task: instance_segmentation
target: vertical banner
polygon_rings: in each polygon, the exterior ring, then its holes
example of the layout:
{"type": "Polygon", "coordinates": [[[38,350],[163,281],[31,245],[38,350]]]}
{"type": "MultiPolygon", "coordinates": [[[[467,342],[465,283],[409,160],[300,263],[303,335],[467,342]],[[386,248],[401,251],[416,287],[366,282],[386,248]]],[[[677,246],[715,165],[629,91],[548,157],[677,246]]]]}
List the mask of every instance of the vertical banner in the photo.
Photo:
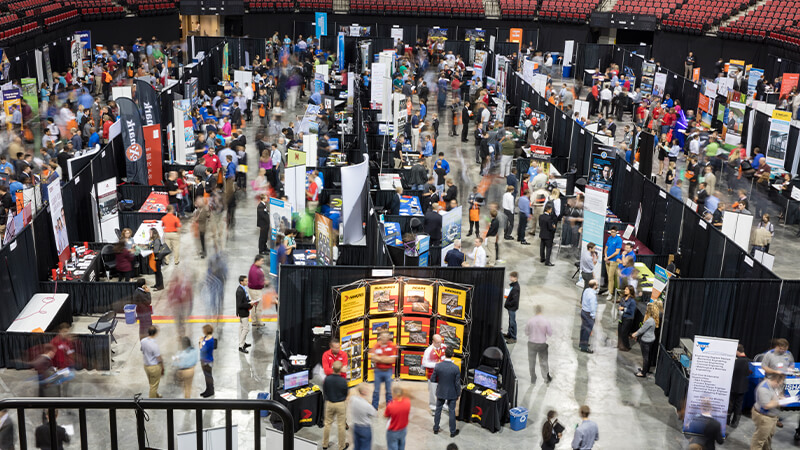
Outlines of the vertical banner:
{"type": "Polygon", "coordinates": [[[323,36],[327,36],[327,14],[322,12],[315,12],[315,27],[316,37],[318,40],[323,36]]]}
{"type": "Polygon", "coordinates": [[[100,242],[112,243],[118,241],[115,230],[120,228],[118,214],[118,205],[116,185],[116,178],[113,177],[96,184],[96,196],[98,212],[98,218],[100,234],[100,242]]]}
{"type": "Polygon", "coordinates": [[[117,102],[119,109],[119,113],[122,124],[122,135],[126,161],[126,174],[128,182],[144,185],[148,185],[147,163],[144,151],[144,139],[140,114],[136,105],[131,99],[125,98],[119,98],[117,102]]]}
{"type": "Polygon", "coordinates": [[[798,79],[800,78],[800,74],[794,73],[783,73],[782,77],[780,93],[779,99],[783,99],[789,95],[792,91],[792,89],[798,86],[798,79]]]}
{"type": "Polygon", "coordinates": [[[316,263],[319,265],[333,265],[333,248],[335,240],[334,235],[333,223],[331,219],[321,214],[315,214],[315,226],[314,230],[315,244],[317,252],[317,256],[316,263]]]}
{"type": "Polygon", "coordinates": [[[299,166],[292,167],[287,167],[284,172],[285,176],[284,191],[293,210],[297,212],[301,212],[304,211],[306,204],[305,190],[307,177],[306,174],[306,166],[299,166]]]}
{"type": "Polygon", "coordinates": [[[371,72],[372,76],[370,80],[370,101],[372,109],[382,109],[383,103],[383,95],[384,85],[386,82],[385,78],[386,66],[382,63],[372,63],[371,68],[371,72]]]}
{"type": "Polygon", "coordinates": [[[666,287],[669,280],[674,274],[668,271],[663,267],[655,264],[654,279],[651,294],[651,300],[659,300],[666,301],[666,287]]]}
{"type": "Polygon", "coordinates": [[[521,45],[523,38],[523,30],[520,28],[511,28],[510,31],[509,38],[509,42],[513,42],[518,43],[518,52],[521,51],[521,45]]]}
{"type": "Polygon", "coordinates": [[[341,72],[343,72],[345,68],[345,32],[339,32],[337,42],[337,58],[339,70],[341,72]]]}
{"type": "Polygon", "coordinates": [[[462,231],[462,206],[458,206],[443,214],[442,217],[442,243],[441,260],[440,264],[444,266],[444,258],[449,250],[454,249],[454,242],[461,239],[462,231]]]}
{"type": "Polygon", "coordinates": [[[756,68],[751,68],[748,77],[748,89],[747,93],[748,97],[755,95],[756,91],[756,87],[758,80],[764,75],[764,70],[756,68]]]}
{"type": "Polygon", "coordinates": [[[198,91],[198,77],[192,77],[185,83],[184,98],[189,99],[192,105],[196,107],[198,100],[199,96],[198,91]]]}
{"type": "Polygon", "coordinates": [[[642,75],[640,87],[642,93],[647,93],[652,91],[654,84],[655,68],[655,64],[647,61],[642,61],[642,75]]]}
{"type": "Polygon", "coordinates": [[[575,40],[565,40],[565,46],[563,60],[563,67],[572,66],[572,59],[574,48],[575,40]]]}
{"type": "Polygon", "coordinates": [[[42,58],[44,66],[44,73],[49,86],[53,86],[52,66],[51,65],[49,45],[47,44],[42,47],[42,58]]]}
{"type": "MultiPolygon", "coordinates": [[[[22,96],[19,90],[20,89],[13,88],[4,90],[2,92],[3,105],[3,109],[5,113],[7,118],[11,118],[12,111],[11,110],[12,107],[21,108],[21,100],[22,96]]],[[[10,130],[12,126],[10,119],[6,124],[9,130],[10,130]]]]}
{"type": "Polygon", "coordinates": [[[57,180],[47,185],[48,197],[50,208],[51,219],[56,245],[57,254],[59,255],[59,262],[65,262],[69,257],[69,253],[68,249],[69,245],[65,215],[63,209],[62,195],[60,182],[57,180]]]}
{"type": "Polygon", "coordinates": [[[21,80],[22,98],[27,102],[31,109],[32,116],[34,119],[38,117],[38,99],[36,82],[36,78],[22,78],[21,80]]]}
{"type": "Polygon", "coordinates": [[[664,94],[665,84],[666,86],[667,73],[655,73],[653,88],[652,93],[654,97],[663,98],[664,94]]]}
{"type": "Polygon", "coordinates": [[[229,44],[226,42],[223,47],[222,62],[222,77],[223,81],[230,81],[229,57],[229,44]]]}
{"type": "Polygon", "coordinates": [[[342,210],[343,236],[344,244],[351,245],[361,241],[364,237],[364,230],[363,223],[364,215],[363,211],[364,203],[364,198],[369,170],[368,162],[370,158],[364,154],[364,161],[356,165],[341,167],[343,212],[342,210]]]}
{"type": "Polygon", "coordinates": [[[142,127],[144,136],[148,175],[148,184],[152,186],[157,185],[162,185],[162,176],[163,172],[162,165],[162,142],[160,125],[156,124],[142,127]]]}
{"type": "Polygon", "coordinates": [[[711,127],[711,116],[710,112],[713,108],[713,104],[708,96],[699,93],[698,106],[698,112],[700,116],[702,124],[707,127],[711,127]]]}
{"type": "Polygon", "coordinates": [[[773,110],[768,142],[765,156],[769,165],[783,168],[786,155],[786,151],[789,137],[789,133],[792,116],[792,111],[787,111],[773,110]]]}
{"type": "Polygon", "coordinates": [[[702,434],[706,420],[698,420],[705,409],[710,409],[711,416],[720,423],[722,434],[726,435],[727,414],[731,382],[738,344],[737,340],[695,335],[691,364],[691,376],[689,382],[683,426],[683,432],[693,434],[702,434]]]}
{"type": "MultiPolygon", "coordinates": [[[[590,169],[588,185],[606,191],[610,191],[613,183],[613,164],[616,153],[616,148],[603,145],[595,145],[592,152],[592,159],[590,169]]],[[[601,212],[605,213],[605,209],[601,212]]]]}
{"type": "Polygon", "coordinates": [[[286,230],[291,228],[292,214],[292,210],[289,203],[272,197],[269,200],[270,221],[271,229],[271,235],[270,239],[274,241],[278,233],[284,234],[286,230]]]}
{"type": "Polygon", "coordinates": [[[143,121],[143,126],[156,125],[160,124],[160,110],[158,94],[149,82],[138,79],[134,79],[135,89],[134,99],[138,106],[140,111],[140,115],[143,121]]]}
{"type": "Polygon", "coordinates": [[[698,68],[693,68],[692,77],[692,81],[696,83],[700,81],[701,73],[701,68],[697,67],[698,68]]]}

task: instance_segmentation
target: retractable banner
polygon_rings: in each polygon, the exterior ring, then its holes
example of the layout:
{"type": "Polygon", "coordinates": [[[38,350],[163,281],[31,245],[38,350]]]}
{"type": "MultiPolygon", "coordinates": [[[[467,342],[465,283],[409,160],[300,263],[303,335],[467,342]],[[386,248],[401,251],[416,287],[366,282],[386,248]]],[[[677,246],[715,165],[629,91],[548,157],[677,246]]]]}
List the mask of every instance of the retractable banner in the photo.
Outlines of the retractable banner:
{"type": "Polygon", "coordinates": [[[135,99],[138,105],[140,111],[140,115],[143,120],[143,125],[146,126],[160,124],[160,107],[158,98],[158,94],[152,86],[144,80],[138,79],[134,80],[136,88],[135,93],[135,99]]]}
{"type": "Polygon", "coordinates": [[[125,98],[119,98],[117,102],[122,123],[122,132],[123,144],[125,148],[127,182],[132,183],[136,183],[144,185],[148,185],[148,171],[144,145],[145,145],[143,133],[141,117],[137,106],[131,99],[125,98]]]}
{"type": "Polygon", "coordinates": [[[727,416],[729,397],[738,341],[736,340],[702,336],[696,335],[694,341],[691,365],[691,375],[687,395],[683,427],[684,433],[697,434],[702,434],[707,420],[700,417],[705,413],[710,413],[712,418],[720,423],[723,436],[726,434],[727,416]]]}

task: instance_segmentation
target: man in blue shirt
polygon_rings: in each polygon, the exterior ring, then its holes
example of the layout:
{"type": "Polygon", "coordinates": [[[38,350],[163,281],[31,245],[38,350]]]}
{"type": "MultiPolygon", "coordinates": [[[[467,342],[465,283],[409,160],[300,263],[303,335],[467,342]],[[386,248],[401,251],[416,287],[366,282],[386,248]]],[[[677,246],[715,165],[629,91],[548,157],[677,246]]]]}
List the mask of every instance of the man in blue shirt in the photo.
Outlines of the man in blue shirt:
{"type": "Polygon", "coordinates": [[[597,290],[598,286],[596,280],[593,279],[588,282],[588,287],[582,292],[581,307],[581,322],[579,346],[581,351],[587,353],[594,353],[589,347],[589,340],[595,320],[597,308],[597,290]]]}
{"type": "Polygon", "coordinates": [[[7,163],[7,159],[5,155],[1,156],[0,157],[0,173],[6,173],[6,168],[9,168],[12,175],[14,174],[14,169],[13,165],[8,162],[7,163]]]}
{"type": "Polygon", "coordinates": [[[756,169],[760,168],[760,162],[763,157],[764,159],[764,154],[760,148],[756,147],[755,150],[756,155],[753,160],[752,167],[756,169]]]}
{"type": "Polygon", "coordinates": [[[623,244],[623,250],[619,264],[619,269],[622,270],[624,264],[627,258],[632,258],[634,263],[636,260],[636,254],[632,247],[632,245],[629,241],[623,244]]]}
{"type": "Polygon", "coordinates": [[[97,132],[95,128],[91,127],[93,128],[90,128],[91,133],[90,137],[88,141],[88,149],[93,149],[100,141],[100,136],[97,132]]]}
{"type": "Polygon", "coordinates": [[[618,263],[621,258],[622,242],[622,238],[616,234],[618,231],[616,226],[612,226],[609,231],[609,237],[606,242],[604,260],[606,265],[608,292],[608,299],[612,298],[615,291],[618,285],[617,274],[618,263]]]}
{"type": "Polygon", "coordinates": [[[448,251],[445,257],[445,265],[448,267],[462,267],[465,260],[465,256],[461,249],[461,239],[456,239],[453,244],[454,248],[448,251]]]}
{"type": "Polygon", "coordinates": [[[681,187],[682,185],[682,181],[681,179],[677,179],[675,183],[669,190],[669,194],[678,199],[678,200],[682,200],[682,191],[681,187]]]}
{"type": "MultiPolygon", "coordinates": [[[[426,135],[425,138],[425,144],[422,155],[423,157],[428,158],[433,156],[433,144],[432,144],[430,136],[426,135]]],[[[449,170],[449,164],[448,166],[448,172],[449,170]]]]}
{"type": "Polygon", "coordinates": [[[517,177],[516,174],[516,168],[512,167],[509,174],[506,177],[507,186],[511,186],[515,188],[512,194],[516,197],[517,193],[517,186],[519,182],[517,177]]]}
{"type": "Polygon", "coordinates": [[[531,216],[531,207],[530,198],[531,192],[530,190],[524,195],[520,196],[518,203],[519,213],[518,232],[517,239],[520,244],[525,245],[530,245],[525,239],[525,234],[527,226],[527,223],[531,216]]]}
{"type": "Polygon", "coordinates": [[[232,183],[235,178],[237,168],[237,164],[233,160],[232,155],[228,155],[226,159],[227,159],[227,163],[225,172],[225,176],[226,182],[230,182],[232,183]]]}

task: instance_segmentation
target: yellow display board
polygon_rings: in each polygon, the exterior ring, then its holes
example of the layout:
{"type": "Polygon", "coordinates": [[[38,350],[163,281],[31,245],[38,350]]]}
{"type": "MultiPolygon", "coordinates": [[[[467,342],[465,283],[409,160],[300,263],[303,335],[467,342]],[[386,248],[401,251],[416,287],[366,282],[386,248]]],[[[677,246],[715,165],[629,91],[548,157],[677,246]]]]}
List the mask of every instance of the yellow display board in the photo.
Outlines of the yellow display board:
{"type": "Polygon", "coordinates": [[[396,313],[398,309],[399,291],[399,282],[392,282],[390,283],[370,284],[369,315],[391,314],[396,313]]]}
{"type": "Polygon", "coordinates": [[[430,319],[426,317],[415,317],[409,316],[400,318],[401,324],[399,344],[402,346],[426,347],[429,345],[430,327],[430,319]]]}
{"type": "Polygon", "coordinates": [[[425,351],[409,350],[402,350],[400,353],[400,371],[399,378],[404,379],[422,381],[428,380],[425,368],[422,365],[422,359],[425,351]]]}
{"type": "Polygon", "coordinates": [[[365,315],[366,291],[366,287],[365,286],[340,292],[340,321],[345,322],[362,317],[365,315]]]}
{"type": "Polygon", "coordinates": [[[437,311],[440,316],[460,320],[465,320],[465,316],[466,300],[467,294],[465,290],[448,287],[444,286],[440,286],[438,290],[437,311]]]}
{"type": "Polygon", "coordinates": [[[455,353],[462,353],[464,344],[464,325],[455,322],[439,319],[436,324],[436,332],[442,336],[445,344],[452,348],[455,353]]]}
{"type": "Polygon", "coordinates": [[[362,382],[363,369],[364,339],[364,321],[360,321],[349,324],[340,326],[339,330],[341,350],[348,354],[348,365],[346,369],[348,380],[348,386],[352,387],[362,382]]]}
{"type": "Polygon", "coordinates": [[[404,283],[403,294],[403,306],[402,310],[404,314],[425,314],[430,315],[432,312],[432,304],[434,300],[434,289],[433,285],[416,283],[404,283]]]}

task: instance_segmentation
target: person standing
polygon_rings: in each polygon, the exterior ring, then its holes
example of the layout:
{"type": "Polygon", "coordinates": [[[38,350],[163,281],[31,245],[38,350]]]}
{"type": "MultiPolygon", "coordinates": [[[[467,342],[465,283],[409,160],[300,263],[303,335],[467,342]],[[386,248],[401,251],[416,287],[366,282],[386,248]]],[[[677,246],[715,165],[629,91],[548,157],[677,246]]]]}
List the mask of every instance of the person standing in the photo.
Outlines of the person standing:
{"type": "Polygon", "coordinates": [[[542,450],[555,450],[555,446],[559,443],[565,428],[557,419],[557,412],[551,409],[547,414],[547,419],[542,427],[542,442],[541,446],[542,450]]]}
{"type": "Polygon", "coordinates": [[[252,307],[250,310],[250,314],[253,327],[260,327],[264,326],[260,317],[260,301],[262,297],[262,289],[267,285],[263,269],[265,257],[259,253],[255,258],[253,263],[250,268],[248,275],[248,294],[252,307]]]}
{"type": "Polygon", "coordinates": [[[609,230],[609,237],[606,242],[604,260],[606,267],[608,291],[608,299],[612,298],[618,284],[617,277],[616,275],[619,262],[621,258],[620,254],[622,247],[622,238],[617,235],[617,226],[612,226],[609,230]]]}
{"type": "Polygon", "coordinates": [[[462,245],[460,239],[456,239],[453,244],[453,249],[449,250],[445,256],[445,265],[448,267],[462,267],[466,259],[466,257],[461,250],[462,245]]]}
{"type": "Polygon", "coordinates": [[[781,373],[767,373],[766,377],[757,387],[755,393],[755,403],[752,409],[751,416],[755,426],[755,430],[751,440],[751,450],[770,450],[773,437],[775,433],[780,409],[779,400],[782,395],[778,394],[784,392],[784,385],[785,375],[781,373]]]}
{"type": "Polygon", "coordinates": [[[621,314],[620,321],[618,327],[618,349],[625,352],[630,351],[631,347],[629,339],[630,330],[633,324],[633,321],[636,308],[635,294],[635,290],[631,285],[626,285],[623,290],[622,300],[620,300],[619,310],[621,314]]]}
{"type": "Polygon", "coordinates": [[[552,204],[547,204],[544,209],[544,213],[539,216],[540,238],[540,262],[544,263],[545,266],[555,266],[550,261],[556,228],[555,218],[553,214],[553,208],[552,204]]]}
{"type": "Polygon", "coordinates": [[[684,77],[690,80],[693,80],[693,71],[695,60],[694,55],[693,57],[693,52],[689,52],[685,60],[684,69],[684,77]]]}
{"type": "MultiPolygon", "coordinates": [[[[329,376],[334,373],[333,366],[337,361],[341,363],[342,367],[348,367],[348,354],[341,351],[340,341],[334,339],[330,341],[328,350],[323,353],[321,363],[325,375],[329,376]]],[[[340,371],[340,375],[346,379],[347,375],[346,372],[340,371]]]]}
{"type": "Polygon", "coordinates": [[[56,421],[58,414],[58,410],[55,410],[54,417],[50,417],[50,409],[45,409],[43,415],[44,423],[36,427],[34,434],[35,438],[35,446],[39,449],[45,449],[64,450],[64,444],[70,444],[70,435],[67,433],[65,428],[59,425],[56,425],[56,438],[57,442],[53,445],[50,427],[50,420],[56,421]]]}
{"type": "Polygon", "coordinates": [[[738,427],[739,421],[742,414],[742,405],[744,397],[748,390],[749,385],[750,365],[751,360],[746,355],[744,346],[738,343],[732,378],[729,405],[728,411],[727,424],[734,428],[738,427]]]}
{"type": "Polygon", "coordinates": [[[474,241],[474,247],[472,252],[466,257],[472,261],[472,267],[485,267],[487,259],[486,251],[483,246],[483,238],[477,236],[474,241]]]}
{"type": "Polygon", "coordinates": [[[473,225],[474,227],[476,236],[480,235],[480,208],[483,203],[483,196],[478,191],[478,187],[473,185],[472,193],[468,196],[467,203],[469,207],[469,216],[470,228],[467,234],[467,237],[471,236],[473,232],[473,225]]]}
{"type": "Polygon", "coordinates": [[[372,432],[372,421],[377,412],[368,399],[368,395],[369,388],[364,382],[357,387],[357,395],[351,396],[349,402],[350,421],[353,425],[353,434],[354,450],[371,450],[372,432]]]}
{"type": "Polygon", "coordinates": [[[518,281],[518,274],[516,271],[512,271],[509,275],[510,283],[510,290],[505,302],[504,307],[508,312],[508,327],[507,332],[505,335],[507,343],[511,344],[516,343],[517,337],[516,312],[519,308],[520,288],[518,281]]]}
{"type": "Polygon", "coordinates": [[[596,245],[590,241],[582,252],[580,260],[580,266],[581,276],[584,282],[584,289],[588,288],[588,282],[594,278],[594,267],[597,262],[597,253],[595,250],[596,245]]]}
{"type": "Polygon", "coordinates": [[[259,203],[257,206],[257,227],[259,228],[258,249],[259,254],[265,255],[270,253],[267,245],[271,229],[269,212],[268,197],[266,194],[261,194],[259,203]]]}
{"type": "Polygon", "coordinates": [[[495,265],[497,258],[497,243],[500,226],[499,225],[499,220],[497,217],[498,213],[496,209],[492,209],[490,212],[491,221],[486,234],[486,252],[487,260],[486,265],[491,268],[495,265]]]}
{"type": "Polygon", "coordinates": [[[239,351],[246,354],[250,352],[246,349],[252,345],[246,343],[246,338],[250,329],[249,318],[252,306],[248,292],[247,286],[248,284],[248,277],[242,274],[239,278],[239,285],[236,291],[236,311],[239,318],[240,325],[239,336],[239,351]]]}
{"type": "Polygon", "coordinates": [[[636,374],[637,377],[644,378],[648,375],[650,367],[650,352],[655,339],[655,331],[660,325],[659,311],[654,303],[649,303],[647,307],[644,319],[642,325],[637,331],[632,334],[633,340],[638,338],[642,354],[643,364],[636,374]]]}
{"type": "Polygon", "coordinates": [[[375,366],[374,371],[374,388],[372,405],[377,410],[379,405],[380,389],[381,384],[385,384],[385,395],[387,406],[392,400],[392,383],[397,355],[397,348],[391,340],[391,335],[387,332],[381,332],[378,337],[376,345],[370,351],[370,358],[375,366]]]}
{"type": "Polygon", "coordinates": [[[173,357],[173,364],[177,372],[177,379],[183,384],[184,392],[184,398],[190,398],[194,373],[198,360],[198,350],[191,345],[191,340],[185,336],[181,338],[182,350],[173,357]]]}
{"type": "Polygon", "coordinates": [[[553,379],[549,373],[549,360],[547,339],[553,334],[552,328],[550,323],[542,314],[543,309],[541,305],[536,305],[534,308],[535,315],[529,319],[526,325],[526,333],[528,337],[528,353],[529,369],[531,384],[535,384],[537,378],[535,372],[535,367],[537,356],[539,360],[540,370],[547,383],[553,379]]]}
{"type": "Polygon", "coordinates": [[[690,441],[690,449],[695,445],[699,445],[704,450],[715,450],[717,444],[724,444],[724,438],[722,434],[720,423],[712,416],[712,408],[709,400],[705,399],[700,403],[701,414],[693,418],[689,426],[692,429],[700,433],[692,437],[690,441]]]}
{"type": "Polygon", "coordinates": [[[444,360],[446,346],[443,342],[443,338],[438,334],[434,334],[431,345],[424,352],[422,361],[422,365],[426,370],[426,375],[428,379],[429,403],[429,408],[432,416],[435,414],[436,406],[436,399],[437,383],[431,380],[431,376],[437,364],[444,360]]]}
{"type": "Polygon", "coordinates": [[[452,348],[446,347],[443,360],[436,365],[431,376],[431,381],[436,384],[436,409],[435,409],[433,430],[434,434],[438,434],[442,410],[445,403],[449,406],[449,417],[450,437],[453,438],[461,432],[457,429],[456,418],[456,402],[461,393],[461,372],[457,365],[451,361],[454,353],[452,348]]]}
{"type": "Polygon", "coordinates": [[[348,389],[348,384],[346,379],[341,372],[344,364],[340,361],[335,361],[332,365],[332,375],[325,378],[322,389],[325,400],[325,413],[322,448],[328,450],[331,426],[335,419],[337,423],[339,450],[347,449],[349,445],[346,441],[346,417],[348,389]]]}
{"type": "MultiPolygon", "coordinates": [[[[762,368],[766,375],[773,374],[785,374],[792,370],[795,366],[795,361],[792,354],[789,350],[789,344],[787,339],[780,338],[773,341],[774,348],[766,352],[762,360],[762,368]]],[[[778,418],[777,427],[783,427],[781,418],[778,418]]]]}
{"type": "Polygon", "coordinates": [[[504,240],[513,240],[512,234],[514,218],[514,205],[515,201],[513,192],[516,189],[512,186],[507,186],[505,192],[502,197],[502,203],[503,211],[507,218],[504,233],[504,240]]]}
{"type": "Polygon", "coordinates": [[[527,224],[532,215],[530,196],[532,191],[528,191],[521,195],[518,201],[519,215],[519,220],[517,232],[517,239],[520,244],[525,245],[530,245],[525,238],[525,233],[527,228],[527,224]]]}
{"type": "Polygon", "coordinates": [[[163,397],[158,392],[160,380],[164,373],[164,364],[156,338],[158,331],[155,326],[150,326],[148,330],[148,336],[142,339],[140,343],[143,355],[144,369],[148,379],[149,387],[149,398],[159,398],[163,397]]]}
{"type": "Polygon", "coordinates": [[[597,289],[598,285],[596,280],[590,279],[588,283],[588,288],[583,290],[581,302],[581,323],[579,347],[582,352],[589,353],[594,353],[589,347],[589,341],[594,324],[597,310],[597,289]]]}
{"type": "Polygon", "coordinates": [[[165,236],[165,242],[172,252],[163,258],[164,259],[163,264],[168,265],[170,261],[170,256],[177,266],[180,262],[180,235],[179,231],[181,227],[181,221],[175,214],[175,207],[171,204],[167,206],[167,214],[162,217],[162,223],[165,236]]]}
{"type": "Polygon", "coordinates": [[[156,291],[164,289],[162,266],[163,260],[168,248],[161,241],[158,231],[154,227],[150,231],[149,250],[152,252],[150,256],[152,263],[150,266],[155,272],[155,284],[151,287],[156,291]]]}
{"type": "Polygon", "coordinates": [[[15,450],[14,428],[14,424],[9,415],[7,409],[0,409],[0,450],[15,450]]]}
{"type": "Polygon", "coordinates": [[[217,346],[217,342],[213,335],[213,327],[209,324],[205,324],[202,329],[204,336],[199,340],[201,368],[203,372],[205,383],[205,389],[200,395],[201,397],[206,398],[214,395],[215,391],[213,375],[212,371],[214,358],[213,353],[217,346]]]}
{"type": "Polygon", "coordinates": [[[582,405],[579,410],[579,413],[581,417],[581,423],[577,425],[571,445],[572,448],[576,450],[589,450],[593,448],[594,444],[599,438],[599,431],[596,423],[589,419],[590,409],[588,405],[582,405]]]}
{"type": "MultiPolygon", "coordinates": [[[[388,450],[404,450],[411,404],[403,389],[399,384],[392,385],[392,391],[391,395],[387,391],[387,395],[394,397],[394,399],[388,402],[384,413],[384,417],[388,418],[386,437],[388,450]]],[[[375,392],[379,392],[376,387],[375,392]]],[[[373,400],[373,407],[375,403],[373,400]]]]}
{"type": "Polygon", "coordinates": [[[462,125],[461,134],[461,142],[468,142],[467,135],[468,137],[468,127],[470,120],[472,114],[469,108],[470,104],[465,101],[463,107],[461,111],[461,121],[462,125]]]}

